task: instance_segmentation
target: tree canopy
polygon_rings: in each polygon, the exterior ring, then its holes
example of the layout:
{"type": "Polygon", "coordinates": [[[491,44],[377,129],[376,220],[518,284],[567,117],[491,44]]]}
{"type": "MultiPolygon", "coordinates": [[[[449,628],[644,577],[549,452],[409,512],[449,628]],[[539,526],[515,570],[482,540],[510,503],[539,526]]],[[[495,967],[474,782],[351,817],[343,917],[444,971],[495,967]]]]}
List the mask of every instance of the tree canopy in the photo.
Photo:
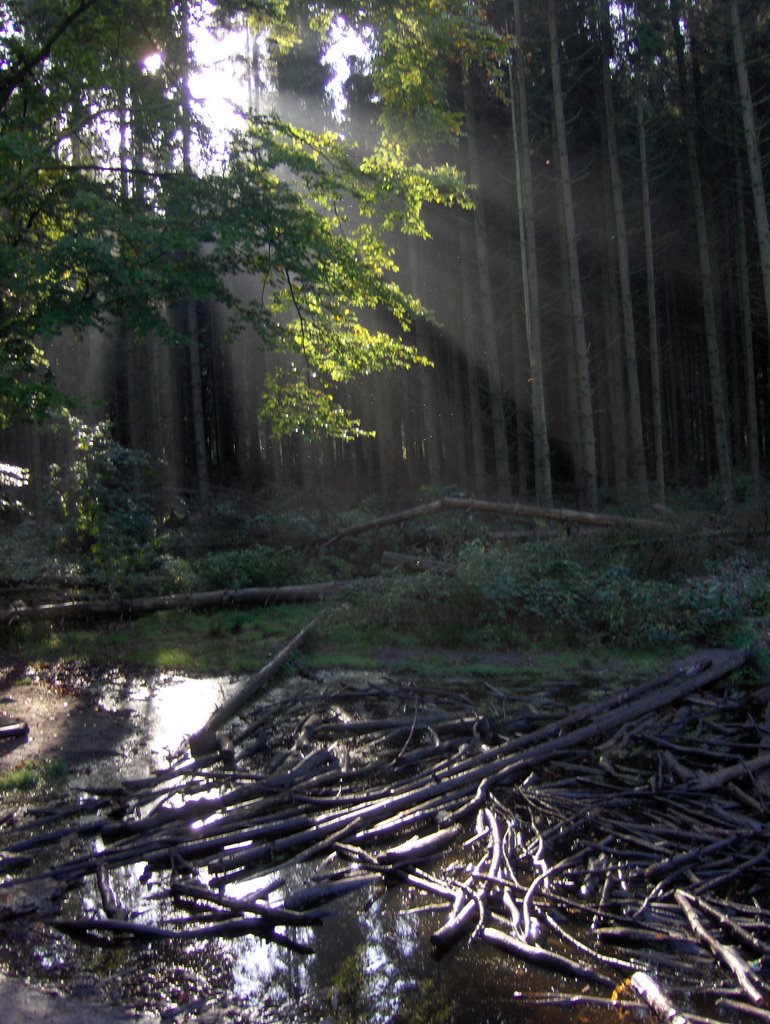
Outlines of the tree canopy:
{"type": "Polygon", "coordinates": [[[426,235],[422,207],[427,203],[468,203],[462,180],[450,166],[427,167],[409,162],[397,142],[383,140],[366,152],[336,133],[294,126],[274,115],[251,115],[244,129],[234,132],[222,166],[206,161],[206,132],[189,102],[188,77],[195,60],[189,28],[190,19],[250,18],[255,26],[285,37],[293,16],[286,3],[207,6],[200,2],[83,0],[75,6],[56,0],[30,6],[13,0],[0,4],[3,34],[0,44],[0,425],[17,417],[44,416],[59,399],[41,348],[47,338],[116,320],[136,335],[154,334],[176,343],[190,343],[168,312],[177,303],[213,297],[229,309],[231,333],[248,323],[270,347],[296,354],[284,371],[271,376],[265,410],[276,430],[353,436],[360,428],[335,397],[334,384],[389,367],[406,367],[422,359],[406,339],[412,320],[426,311],[399,286],[391,232],[426,235]],[[233,277],[244,272],[261,280],[261,300],[244,304],[231,287],[233,277]],[[394,327],[390,332],[369,327],[368,311],[385,311],[394,327]],[[162,51],[163,63],[154,75],[143,65],[146,56],[162,51]],[[190,159],[193,138],[201,156],[190,159]]]}

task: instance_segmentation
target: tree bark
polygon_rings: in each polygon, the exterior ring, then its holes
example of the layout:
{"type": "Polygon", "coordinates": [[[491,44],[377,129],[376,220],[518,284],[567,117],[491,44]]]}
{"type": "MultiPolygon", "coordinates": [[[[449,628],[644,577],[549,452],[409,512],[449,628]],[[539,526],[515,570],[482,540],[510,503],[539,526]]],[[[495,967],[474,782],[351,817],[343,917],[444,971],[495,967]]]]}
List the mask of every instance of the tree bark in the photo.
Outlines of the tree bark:
{"type": "Polygon", "coordinates": [[[234,607],[248,605],[265,605],[275,602],[295,602],[320,600],[337,590],[344,589],[345,584],[340,582],[325,582],[313,584],[278,587],[259,587],[236,590],[225,590],[132,599],[98,599],[90,601],[78,601],[20,608],[0,611],[0,623],[27,621],[67,621],[92,618],[132,618],[157,611],[178,609],[195,610],[218,607],[234,607]]]}
{"type": "Polygon", "coordinates": [[[513,144],[516,164],[517,199],[524,285],[524,301],[531,384],[531,396],[535,483],[535,496],[538,504],[549,506],[553,501],[542,354],[540,295],[537,261],[536,229],[525,67],[521,56],[523,33],[521,0],[514,0],[514,18],[517,53],[516,60],[516,84],[510,67],[510,84],[513,144]],[[516,114],[518,104],[518,120],[516,114]]]}
{"type": "MultiPolygon", "coordinates": [[[[649,510],[650,502],[645,459],[641,407],[636,339],[631,288],[624,198],[618,153],[616,124],[609,64],[610,58],[609,45],[605,42],[602,58],[602,77],[608,154],[620,290],[627,386],[628,390],[628,414],[631,466],[631,471],[640,508],[644,512],[649,510]]],[[[602,16],[608,26],[610,16],[608,2],[604,0],[602,16]]],[[[606,40],[606,30],[603,34],[606,40]]]]}
{"type": "MultiPolygon", "coordinates": [[[[508,442],[505,416],[491,280],[486,218],[482,190],[477,193],[474,220],[476,238],[476,252],[483,337],[483,350],[489,382],[491,415],[494,447],[496,479],[496,489],[498,496],[506,498],[511,496],[511,479],[508,442]]],[[[481,187],[481,171],[471,86],[466,69],[463,79],[463,91],[466,120],[466,137],[471,181],[481,187]]]]}
{"type": "Polygon", "coordinates": [[[613,216],[610,189],[605,188],[604,197],[605,235],[607,248],[603,278],[605,338],[607,369],[607,403],[609,410],[609,431],[611,435],[605,442],[612,455],[612,474],[617,502],[621,508],[628,508],[629,498],[627,428],[626,411],[626,382],[624,377],[617,280],[617,262],[611,237],[613,216]]]}
{"type": "Polygon", "coordinates": [[[732,27],[732,36],[737,78],[739,87],[744,135],[754,207],[759,249],[767,328],[770,332],[770,227],[768,223],[767,202],[763,178],[762,159],[749,82],[747,64],[739,11],[738,0],[730,0],[730,12],[732,27]]]}
{"type": "Polygon", "coordinates": [[[752,315],[746,232],[743,198],[743,177],[739,155],[736,160],[736,198],[738,301],[740,313],[740,328],[744,374],[746,432],[747,453],[754,501],[760,502],[762,493],[762,481],[760,467],[759,439],[752,315]]]}
{"type": "Polygon", "coordinates": [[[555,127],[569,276],[569,289],[577,379],[578,414],[582,454],[579,488],[588,507],[594,510],[598,504],[598,485],[592,390],[577,242],[577,236],[567,142],[555,0],[548,0],[548,21],[555,127]]]}
{"type": "Polygon", "coordinates": [[[460,215],[459,228],[460,256],[460,285],[463,325],[463,335],[466,357],[467,380],[471,437],[472,461],[472,483],[475,493],[480,496],[487,494],[485,449],[479,389],[479,344],[472,290],[469,278],[469,269],[472,263],[471,248],[467,220],[460,215]]]}
{"type": "Polygon", "coordinates": [[[690,85],[679,18],[679,1],[672,2],[672,19],[682,102],[687,156],[690,175],[697,239],[703,319],[709,379],[709,390],[721,499],[724,504],[731,505],[734,497],[733,488],[732,462],[728,431],[727,410],[720,355],[712,270],[711,249],[708,235],[706,211],[694,123],[690,85]]]}
{"type": "MultiPolygon", "coordinates": [[[[194,444],[199,502],[205,512],[210,506],[210,485],[208,464],[204,394],[201,360],[201,343],[196,299],[192,297],[187,301],[187,334],[189,338],[189,364],[194,444]]],[[[192,50],[192,42],[189,21],[189,8],[186,0],[183,6],[182,34],[184,50],[184,66],[182,87],[183,105],[183,168],[186,175],[192,174],[191,146],[192,142],[192,99],[190,89],[190,58],[192,50]]]]}
{"type": "Polygon", "coordinates": [[[656,502],[665,505],[665,477],[664,442],[660,350],[654,255],[646,133],[641,85],[636,81],[636,106],[640,159],[640,168],[645,259],[648,324],[648,336],[650,352],[651,386],[655,464],[656,502]]]}

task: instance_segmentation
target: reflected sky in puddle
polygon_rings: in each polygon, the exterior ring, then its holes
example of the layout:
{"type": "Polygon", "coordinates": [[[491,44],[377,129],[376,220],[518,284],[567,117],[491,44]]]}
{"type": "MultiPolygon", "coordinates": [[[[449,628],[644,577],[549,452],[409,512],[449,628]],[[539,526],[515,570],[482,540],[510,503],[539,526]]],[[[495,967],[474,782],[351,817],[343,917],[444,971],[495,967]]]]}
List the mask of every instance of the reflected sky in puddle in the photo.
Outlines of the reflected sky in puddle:
{"type": "Polygon", "coordinates": [[[243,680],[219,676],[194,678],[168,673],[160,673],[147,677],[130,677],[106,685],[99,701],[100,706],[109,711],[129,709],[134,719],[133,726],[147,741],[147,749],[151,756],[151,763],[145,767],[149,769],[165,766],[169,757],[176,753],[187,737],[202,728],[216,707],[222,704],[243,680]]]}

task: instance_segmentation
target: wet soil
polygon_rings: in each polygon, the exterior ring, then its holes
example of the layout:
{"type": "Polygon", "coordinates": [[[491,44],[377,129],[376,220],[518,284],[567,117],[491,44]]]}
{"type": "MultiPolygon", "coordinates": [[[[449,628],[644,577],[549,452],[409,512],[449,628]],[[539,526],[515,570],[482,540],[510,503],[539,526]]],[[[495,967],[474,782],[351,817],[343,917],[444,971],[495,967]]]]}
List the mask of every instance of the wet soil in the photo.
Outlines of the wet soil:
{"type": "Polygon", "coordinates": [[[33,667],[19,661],[0,665],[0,721],[20,720],[28,725],[26,736],[0,741],[0,768],[4,773],[27,763],[41,764],[59,762],[71,773],[89,775],[98,762],[112,761],[140,751],[147,741],[137,733],[128,708],[108,710],[100,704],[97,696],[106,679],[117,680],[115,673],[89,666],[67,663],[33,667]]]}

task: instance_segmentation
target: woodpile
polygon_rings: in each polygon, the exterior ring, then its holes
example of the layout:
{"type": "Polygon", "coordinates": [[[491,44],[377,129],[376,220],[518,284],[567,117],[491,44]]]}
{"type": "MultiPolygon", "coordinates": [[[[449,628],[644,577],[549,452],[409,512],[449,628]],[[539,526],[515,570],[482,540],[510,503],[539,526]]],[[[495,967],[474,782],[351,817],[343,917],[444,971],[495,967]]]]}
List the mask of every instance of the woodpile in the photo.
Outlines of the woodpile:
{"type": "Polygon", "coordinates": [[[388,679],[299,680],[239,712],[217,749],[193,758],[185,749],[164,770],[6,821],[0,831],[0,890],[45,877],[69,888],[91,878],[101,897],[101,912],[49,921],[52,926],[79,939],[104,943],[254,934],[302,953],[311,952],[303,928],[321,924],[333,902],[363,891],[375,897],[395,886],[409,887],[412,909],[442,913],[431,938],[438,955],[459,942],[487,942],[511,955],[580,981],[564,1000],[640,999],[665,1019],[705,1019],[677,1002],[708,987],[711,1008],[768,1020],[770,935],[770,736],[767,694],[736,676],[751,654],[717,650],[686,661],[657,678],[544,717],[487,684],[483,715],[467,695],[388,679]],[[112,878],[126,865],[141,866],[143,883],[173,909],[161,924],[142,921],[141,906],[121,906],[112,878]],[[295,864],[314,863],[315,876],[298,883],[295,864]]]}

